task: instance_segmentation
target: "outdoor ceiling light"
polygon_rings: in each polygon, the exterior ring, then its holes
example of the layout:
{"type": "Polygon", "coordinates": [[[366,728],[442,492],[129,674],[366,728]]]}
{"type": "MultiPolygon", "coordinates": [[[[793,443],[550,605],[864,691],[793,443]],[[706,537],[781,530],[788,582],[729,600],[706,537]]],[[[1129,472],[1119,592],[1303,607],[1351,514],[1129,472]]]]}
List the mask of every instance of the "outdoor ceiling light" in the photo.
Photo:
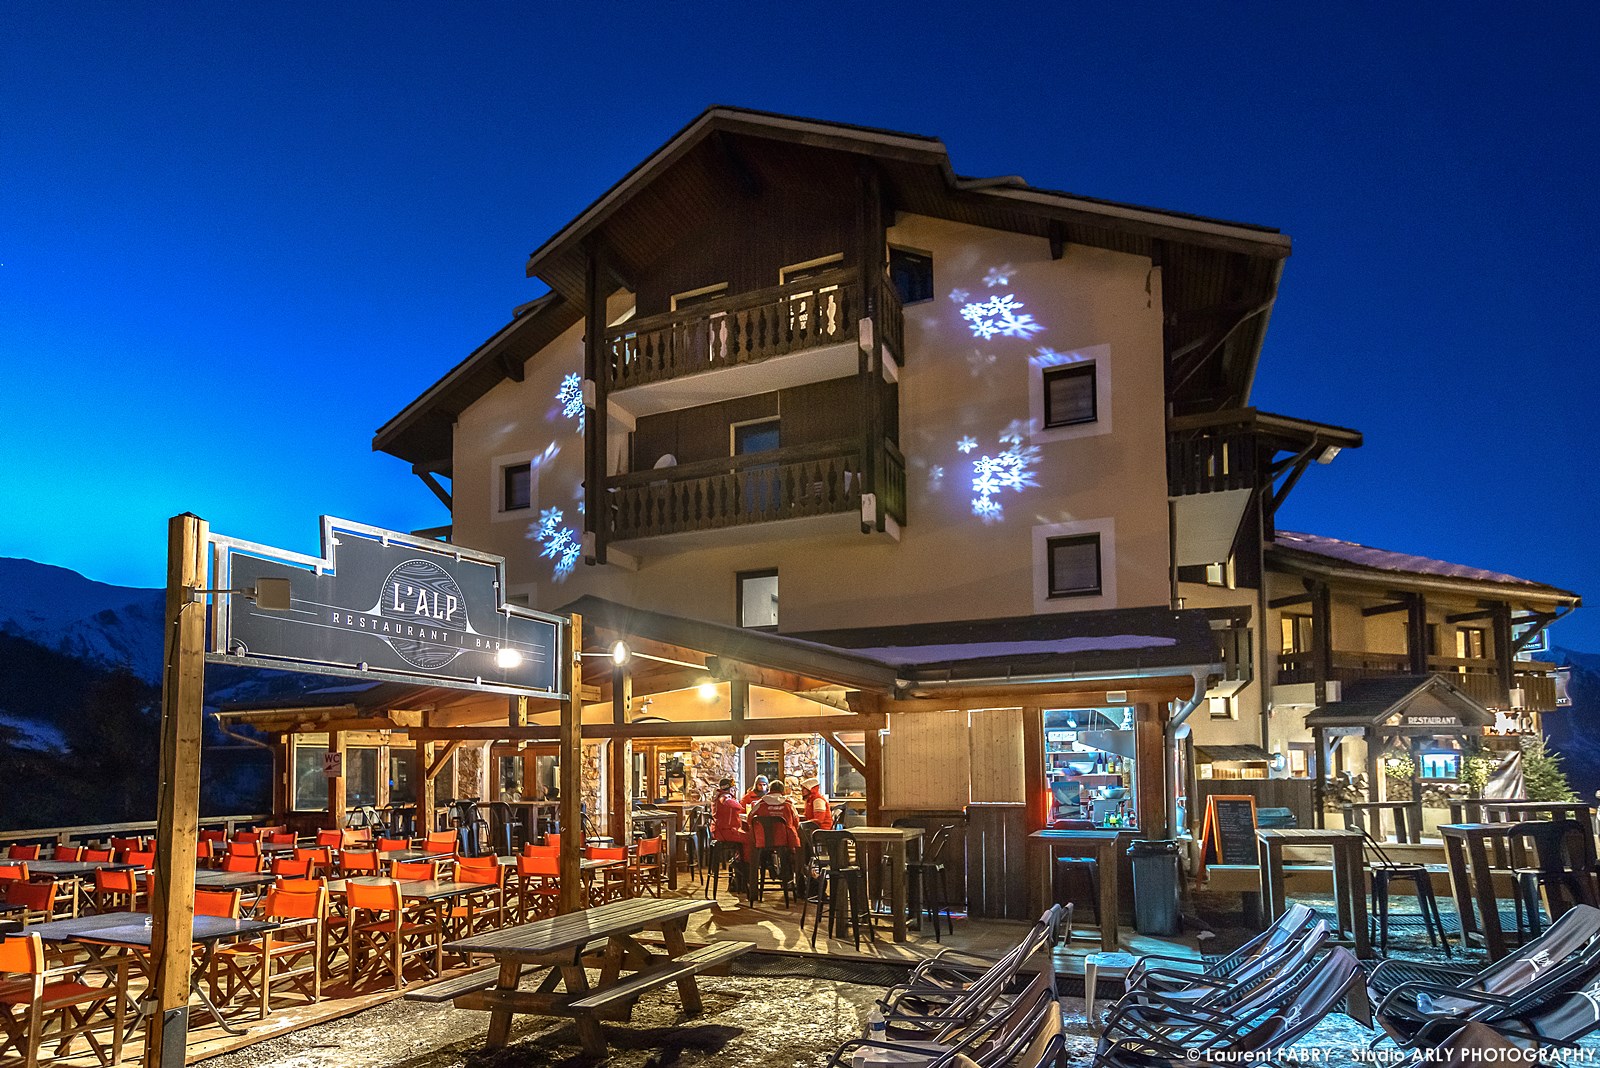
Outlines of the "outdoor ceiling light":
{"type": "Polygon", "coordinates": [[[513,669],[521,665],[523,658],[520,652],[514,648],[504,647],[496,651],[495,658],[497,666],[503,669],[513,669]]]}
{"type": "Polygon", "coordinates": [[[718,687],[715,680],[708,679],[699,684],[697,690],[699,696],[703,701],[708,702],[716,700],[718,696],[718,687]]]}
{"type": "Polygon", "coordinates": [[[1341,446],[1331,445],[1327,445],[1321,452],[1316,459],[1319,464],[1330,464],[1342,450],[1341,446]]]}
{"type": "Polygon", "coordinates": [[[631,650],[625,641],[619,640],[610,647],[610,654],[612,662],[619,667],[627,664],[631,657],[631,650]]]}

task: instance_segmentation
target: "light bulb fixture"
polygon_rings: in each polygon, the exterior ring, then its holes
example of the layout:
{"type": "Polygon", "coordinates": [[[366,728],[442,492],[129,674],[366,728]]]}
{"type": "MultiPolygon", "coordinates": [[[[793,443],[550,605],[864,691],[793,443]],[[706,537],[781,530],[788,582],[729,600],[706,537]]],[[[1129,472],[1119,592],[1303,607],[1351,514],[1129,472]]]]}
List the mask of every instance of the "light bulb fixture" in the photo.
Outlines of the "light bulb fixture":
{"type": "Polygon", "coordinates": [[[612,662],[619,667],[628,663],[631,657],[631,650],[625,641],[617,640],[610,648],[610,654],[612,662]]]}
{"type": "Polygon", "coordinates": [[[697,693],[701,700],[709,703],[716,700],[719,694],[718,687],[715,680],[707,680],[700,683],[697,689],[697,693]]]}
{"type": "Polygon", "coordinates": [[[521,654],[517,649],[509,647],[503,647],[495,652],[495,659],[497,666],[503,669],[513,669],[521,665],[523,658],[521,654]]]}

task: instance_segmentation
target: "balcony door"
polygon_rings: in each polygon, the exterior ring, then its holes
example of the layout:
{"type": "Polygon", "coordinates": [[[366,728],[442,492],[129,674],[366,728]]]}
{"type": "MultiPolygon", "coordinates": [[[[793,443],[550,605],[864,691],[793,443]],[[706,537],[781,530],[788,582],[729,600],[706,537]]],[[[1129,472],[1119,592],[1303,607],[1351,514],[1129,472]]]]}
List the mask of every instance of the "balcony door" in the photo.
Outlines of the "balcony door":
{"type": "Polygon", "coordinates": [[[781,268],[779,274],[779,284],[786,290],[785,299],[788,303],[791,344],[797,345],[809,336],[832,337],[841,330],[840,287],[836,284],[806,287],[791,291],[793,285],[838,271],[843,261],[842,253],[781,268]]]}
{"type": "Polygon", "coordinates": [[[680,325],[675,335],[685,357],[693,364],[716,364],[725,361],[727,354],[727,325],[725,312],[712,312],[703,316],[696,314],[694,309],[721,300],[727,296],[728,283],[719,283],[675,295],[671,298],[672,310],[679,318],[680,325]]]}
{"type": "MultiPolygon", "coordinates": [[[[743,510],[747,513],[762,513],[776,511],[779,501],[779,469],[777,463],[737,463],[738,484],[743,510]]],[[[733,423],[730,427],[730,452],[734,459],[768,453],[776,453],[780,447],[780,420],[777,416],[733,423]]]]}

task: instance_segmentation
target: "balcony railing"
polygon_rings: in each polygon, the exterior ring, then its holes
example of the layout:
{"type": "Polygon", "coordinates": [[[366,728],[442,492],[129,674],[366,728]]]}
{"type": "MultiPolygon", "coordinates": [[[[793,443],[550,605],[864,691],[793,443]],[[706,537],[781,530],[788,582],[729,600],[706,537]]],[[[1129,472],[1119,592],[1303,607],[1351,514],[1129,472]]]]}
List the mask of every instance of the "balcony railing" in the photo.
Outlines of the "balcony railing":
{"type": "MultiPolygon", "coordinates": [[[[1427,662],[1428,672],[1445,675],[1450,683],[1485,706],[1499,707],[1505,698],[1496,660],[1484,658],[1430,657],[1427,662]]],[[[1334,651],[1332,655],[1332,679],[1343,682],[1408,674],[1412,671],[1409,656],[1399,653],[1334,651]]],[[[1521,707],[1535,711],[1553,711],[1556,707],[1556,687],[1551,665],[1520,661],[1512,676],[1511,688],[1523,690],[1521,707]]],[[[1307,683],[1316,681],[1313,653],[1281,653],[1278,662],[1277,683],[1282,684],[1307,683]]]]}
{"type": "Polygon", "coordinates": [[[609,389],[617,390],[701,372],[752,363],[777,356],[858,339],[858,323],[865,313],[859,273],[839,269],[767,289],[696,304],[683,310],[632,320],[606,333],[606,347],[609,354],[609,389]]]}
{"type": "Polygon", "coordinates": [[[1193,425],[1193,420],[1176,422],[1168,434],[1168,463],[1169,495],[1174,496],[1254,488],[1257,474],[1258,435],[1254,428],[1236,421],[1209,425],[1193,425]]]}
{"type": "Polygon", "coordinates": [[[858,441],[834,441],[626,474],[607,480],[611,541],[741,526],[778,520],[860,511],[862,450],[858,441]]]}
{"type": "Polygon", "coordinates": [[[906,522],[906,474],[904,457],[892,442],[884,441],[882,453],[882,464],[879,470],[878,489],[885,514],[903,526],[906,522]]]}

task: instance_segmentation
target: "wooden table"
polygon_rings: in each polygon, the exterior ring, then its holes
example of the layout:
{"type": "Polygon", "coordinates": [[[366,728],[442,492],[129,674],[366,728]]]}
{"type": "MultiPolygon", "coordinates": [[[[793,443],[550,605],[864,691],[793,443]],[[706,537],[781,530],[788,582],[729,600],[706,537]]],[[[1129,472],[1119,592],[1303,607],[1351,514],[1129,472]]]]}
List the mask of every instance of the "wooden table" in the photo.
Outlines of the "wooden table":
{"type": "MultiPolygon", "coordinates": [[[[198,888],[222,890],[249,890],[268,886],[276,882],[278,877],[269,873],[231,872],[200,868],[196,868],[194,885],[198,888]]],[[[140,872],[136,877],[138,882],[142,884],[148,880],[148,872],[140,872]]]]}
{"type": "Polygon", "coordinates": [[[453,1001],[456,1008],[490,1011],[487,1048],[505,1046],[515,1013],[574,1017],[585,1053],[597,1057],[605,1056],[606,1041],[600,1025],[601,1017],[627,1019],[638,992],[676,980],[685,1012],[691,1016],[702,1011],[695,971],[753,948],[749,942],[716,943],[691,955],[683,937],[689,915],[713,907],[711,900],[639,897],[485,933],[446,944],[447,951],[467,956],[489,956],[499,963],[499,977],[492,988],[463,993],[453,1001]],[[598,982],[591,988],[585,969],[585,949],[596,939],[605,939],[598,982]],[[656,953],[640,944],[634,936],[648,929],[660,930],[666,954],[656,953]],[[548,969],[533,991],[518,990],[524,968],[548,969]],[[610,995],[618,1010],[581,1003],[610,995]]]}
{"type": "Polygon", "coordinates": [[[1423,821],[1421,801],[1348,802],[1342,807],[1350,814],[1351,822],[1347,825],[1347,829],[1361,830],[1365,828],[1365,817],[1370,812],[1373,818],[1372,835],[1381,841],[1385,838],[1382,822],[1384,812],[1391,813],[1396,832],[1395,840],[1400,843],[1421,843],[1423,821]]]}
{"type": "MultiPolygon", "coordinates": [[[[1556,820],[1573,819],[1593,834],[1595,827],[1593,805],[1579,802],[1543,802],[1524,799],[1464,799],[1449,802],[1452,824],[1461,824],[1529,821],[1545,818],[1556,820]],[[1548,813],[1547,817],[1539,814],[1548,813]]],[[[1489,841],[1493,849],[1495,866],[1503,868],[1511,865],[1513,858],[1509,856],[1507,839],[1496,836],[1489,841]]]]}
{"type": "Polygon", "coordinates": [[[1043,829],[1032,833],[1028,838],[1041,844],[1044,856],[1040,912],[1049,907],[1054,897],[1053,875],[1056,852],[1060,847],[1070,847],[1073,855],[1092,854],[1096,861],[1099,880],[1099,919],[1103,952],[1115,952],[1119,946],[1120,896],[1119,887],[1120,843],[1123,836],[1135,836],[1137,831],[1112,829],[1080,830],[1043,829]]]}
{"type": "MultiPolygon", "coordinates": [[[[75,943],[84,947],[96,962],[104,959],[107,950],[131,949],[142,963],[150,950],[153,933],[148,913],[124,912],[85,916],[35,925],[26,929],[48,943],[75,943]]],[[[192,969],[190,979],[190,996],[197,999],[226,1032],[243,1036],[244,1031],[233,1026],[206,994],[201,981],[207,975],[218,943],[224,940],[248,937],[278,929],[277,922],[194,915],[191,942],[202,949],[201,956],[192,969]]],[[[139,1019],[153,1011],[154,992],[146,991],[139,1017],[130,1022],[130,1034],[139,1019]]],[[[153,973],[147,963],[142,966],[147,978],[153,973]]]]}
{"type": "Polygon", "coordinates": [[[1490,862],[1488,843],[1494,841],[1497,855],[1505,855],[1514,822],[1446,824],[1439,827],[1446,850],[1452,888],[1465,941],[1475,934],[1482,940],[1491,961],[1504,957],[1509,950],[1499,918],[1498,900],[1493,883],[1494,865],[1490,862]]]}
{"type": "MultiPolygon", "coordinates": [[[[892,937],[895,942],[906,942],[909,936],[909,920],[907,876],[908,846],[913,841],[920,842],[925,832],[921,827],[886,827],[862,826],[847,829],[861,845],[882,847],[889,862],[890,873],[888,895],[891,911],[892,937]]],[[[876,875],[879,865],[871,864],[867,871],[876,875]]]]}
{"type": "Polygon", "coordinates": [[[666,854],[667,880],[669,889],[676,890],[678,885],[677,859],[677,833],[681,820],[680,813],[663,809],[635,809],[631,818],[635,821],[662,824],[666,825],[662,834],[666,854]]]}
{"type": "Polygon", "coordinates": [[[1331,850],[1334,893],[1340,926],[1350,928],[1357,956],[1363,958],[1371,957],[1369,939],[1362,835],[1360,831],[1349,829],[1258,829],[1262,898],[1268,922],[1277,919],[1286,909],[1283,863],[1284,846],[1308,848],[1323,847],[1331,850]]]}

